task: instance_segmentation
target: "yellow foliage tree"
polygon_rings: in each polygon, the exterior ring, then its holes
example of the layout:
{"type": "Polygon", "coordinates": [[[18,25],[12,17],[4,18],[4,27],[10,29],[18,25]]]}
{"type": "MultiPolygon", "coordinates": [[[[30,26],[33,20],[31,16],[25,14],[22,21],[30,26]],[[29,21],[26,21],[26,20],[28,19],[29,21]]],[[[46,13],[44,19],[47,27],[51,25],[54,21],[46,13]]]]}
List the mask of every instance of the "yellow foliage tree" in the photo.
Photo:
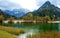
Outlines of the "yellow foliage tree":
{"type": "Polygon", "coordinates": [[[27,20],[32,20],[33,18],[33,16],[30,12],[28,15],[23,17],[22,19],[27,20]]]}
{"type": "Polygon", "coordinates": [[[41,21],[41,17],[37,16],[34,16],[34,20],[39,21],[41,21]]]}
{"type": "Polygon", "coordinates": [[[49,21],[51,20],[49,16],[47,16],[43,17],[49,21]]]}
{"type": "Polygon", "coordinates": [[[26,20],[28,20],[28,18],[29,17],[25,16],[21,19],[26,20]]]}
{"type": "Polygon", "coordinates": [[[50,21],[51,20],[49,16],[45,16],[43,19],[44,22],[50,21]]]}
{"type": "Polygon", "coordinates": [[[9,19],[9,23],[13,23],[14,17],[11,16],[9,19]]]}
{"type": "Polygon", "coordinates": [[[0,15],[0,23],[3,23],[4,17],[3,15],[0,15]]]}
{"type": "Polygon", "coordinates": [[[27,15],[30,17],[34,16],[30,13],[27,15]]]}

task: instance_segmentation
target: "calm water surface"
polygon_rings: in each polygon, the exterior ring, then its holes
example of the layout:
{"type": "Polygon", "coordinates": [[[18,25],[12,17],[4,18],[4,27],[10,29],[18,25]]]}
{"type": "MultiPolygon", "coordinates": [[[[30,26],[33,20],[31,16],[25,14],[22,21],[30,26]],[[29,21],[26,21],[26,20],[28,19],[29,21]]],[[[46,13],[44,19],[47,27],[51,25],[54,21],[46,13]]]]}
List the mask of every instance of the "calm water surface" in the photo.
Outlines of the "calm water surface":
{"type": "Polygon", "coordinates": [[[37,32],[45,31],[49,31],[54,30],[59,32],[60,30],[60,24],[58,23],[39,23],[35,24],[31,23],[25,23],[23,24],[6,24],[6,25],[16,28],[22,28],[26,31],[25,32],[24,34],[20,34],[18,38],[26,38],[27,35],[31,35],[31,36],[37,32]]]}
{"type": "Polygon", "coordinates": [[[60,24],[58,23],[36,23],[38,24],[30,23],[25,23],[23,24],[6,24],[4,25],[10,26],[16,28],[23,28],[27,30],[31,29],[38,30],[36,29],[41,30],[54,30],[59,31],[60,29],[60,24]]]}

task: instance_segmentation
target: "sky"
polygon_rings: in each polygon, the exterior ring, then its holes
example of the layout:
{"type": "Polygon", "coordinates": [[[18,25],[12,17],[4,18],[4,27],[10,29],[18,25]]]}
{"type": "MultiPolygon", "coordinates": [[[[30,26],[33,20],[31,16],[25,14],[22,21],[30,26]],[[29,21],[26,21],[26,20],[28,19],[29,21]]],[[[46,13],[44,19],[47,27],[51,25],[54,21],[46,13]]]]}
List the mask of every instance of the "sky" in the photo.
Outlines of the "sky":
{"type": "Polygon", "coordinates": [[[22,8],[27,9],[31,11],[36,10],[40,7],[47,1],[49,1],[56,6],[60,8],[60,1],[59,3],[60,0],[0,0],[0,8],[7,9],[15,9],[16,8],[17,9],[22,8]]]}

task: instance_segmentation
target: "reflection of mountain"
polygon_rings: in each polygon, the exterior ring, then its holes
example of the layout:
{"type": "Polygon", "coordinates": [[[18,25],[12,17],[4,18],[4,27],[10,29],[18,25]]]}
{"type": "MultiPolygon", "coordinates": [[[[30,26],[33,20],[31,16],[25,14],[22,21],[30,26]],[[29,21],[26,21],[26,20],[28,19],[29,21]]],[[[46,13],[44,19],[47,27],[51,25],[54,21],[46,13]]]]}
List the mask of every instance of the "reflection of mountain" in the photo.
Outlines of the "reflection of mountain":
{"type": "Polygon", "coordinates": [[[47,16],[53,17],[55,14],[56,18],[58,16],[60,16],[60,9],[52,4],[48,1],[44,3],[38,10],[34,11],[33,15],[44,16],[49,15],[47,16]]]}

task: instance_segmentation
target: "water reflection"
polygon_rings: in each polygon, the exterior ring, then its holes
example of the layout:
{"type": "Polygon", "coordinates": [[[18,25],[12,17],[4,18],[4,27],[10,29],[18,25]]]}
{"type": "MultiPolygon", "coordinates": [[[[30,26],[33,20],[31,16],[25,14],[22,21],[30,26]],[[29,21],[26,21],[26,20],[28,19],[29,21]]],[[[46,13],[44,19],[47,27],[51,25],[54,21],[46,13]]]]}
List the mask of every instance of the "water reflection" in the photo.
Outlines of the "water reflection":
{"type": "MultiPolygon", "coordinates": [[[[39,23],[35,24],[29,23],[24,23],[26,24],[10,24],[10,27],[12,25],[13,27],[18,28],[22,28],[26,31],[24,32],[26,33],[19,35],[19,38],[26,38],[28,36],[26,35],[31,35],[31,36],[37,32],[38,32],[42,31],[40,32],[45,31],[43,32],[47,31],[51,31],[54,30],[58,32],[60,31],[60,24],[56,23],[39,23]]],[[[8,23],[8,25],[9,25],[9,24],[8,23]]]]}
{"type": "Polygon", "coordinates": [[[19,35],[19,38],[27,38],[27,37],[29,34],[32,38],[32,35],[36,33],[38,31],[34,30],[36,31],[32,30],[27,31],[26,33],[19,35]]]}
{"type": "Polygon", "coordinates": [[[29,30],[29,25],[28,28],[25,29],[27,29],[26,32],[26,33],[20,35],[19,38],[27,38],[27,37],[29,34],[32,38],[32,35],[36,33],[37,32],[42,31],[40,30],[46,31],[50,31],[54,30],[58,32],[60,31],[60,24],[54,23],[56,24],[50,23],[52,24],[35,24],[37,25],[33,24],[33,28],[32,25],[30,28],[31,30],[29,30]],[[34,30],[32,30],[32,29],[33,29],[34,30]]]}

